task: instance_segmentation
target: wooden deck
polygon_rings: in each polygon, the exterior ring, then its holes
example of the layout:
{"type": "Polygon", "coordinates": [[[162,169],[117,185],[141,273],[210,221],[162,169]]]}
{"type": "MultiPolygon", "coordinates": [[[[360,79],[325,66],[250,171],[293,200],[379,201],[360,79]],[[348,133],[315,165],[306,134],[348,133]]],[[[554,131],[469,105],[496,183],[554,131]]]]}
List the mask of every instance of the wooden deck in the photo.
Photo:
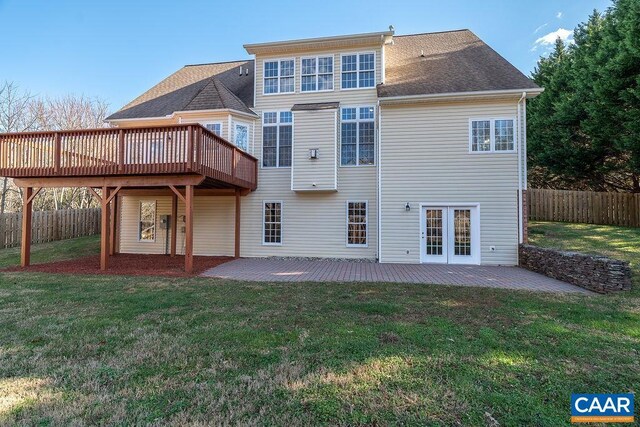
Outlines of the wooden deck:
{"type": "Polygon", "coordinates": [[[198,174],[205,176],[208,187],[227,188],[237,188],[253,190],[257,187],[257,159],[199,125],[174,125],[170,126],[119,129],[111,128],[67,131],[0,134],[0,175],[17,178],[56,177],[87,177],[198,174]]]}
{"type": "Polygon", "coordinates": [[[239,258],[241,197],[257,188],[258,160],[200,125],[189,124],[153,127],[127,128],[111,128],[67,131],[0,134],[0,176],[15,178],[15,183],[23,189],[23,206],[21,267],[30,265],[31,226],[33,200],[43,187],[88,187],[101,205],[101,246],[100,269],[107,270],[110,255],[117,253],[117,244],[119,209],[118,197],[121,190],[135,190],[152,193],[163,189],[172,195],[171,255],[176,256],[177,205],[181,201],[185,207],[185,272],[193,272],[193,210],[196,187],[210,195],[235,195],[235,256],[239,258]]]}

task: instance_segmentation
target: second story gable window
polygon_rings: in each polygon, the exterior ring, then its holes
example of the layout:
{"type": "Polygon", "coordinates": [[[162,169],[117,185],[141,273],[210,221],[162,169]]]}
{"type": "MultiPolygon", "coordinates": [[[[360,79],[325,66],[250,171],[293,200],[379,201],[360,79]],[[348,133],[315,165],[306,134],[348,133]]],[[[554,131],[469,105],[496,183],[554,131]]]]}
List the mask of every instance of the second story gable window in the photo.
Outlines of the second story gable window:
{"type": "Polygon", "coordinates": [[[263,167],[290,167],[292,159],[293,118],[291,111],[283,111],[279,112],[265,112],[263,115],[263,167]]]}
{"type": "Polygon", "coordinates": [[[515,152],[515,146],[514,119],[510,118],[505,118],[495,119],[488,118],[484,119],[470,119],[469,139],[470,151],[475,153],[488,152],[515,152]]]}
{"type": "Polygon", "coordinates": [[[366,88],[375,86],[375,55],[372,51],[368,53],[346,54],[341,55],[341,88],[345,89],[366,88]]]}
{"type": "Polygon", "coordinates": [[[286,93],[294,93],[294,85],[295,63],[294,59],[282,59],[280,60],[276,60],[264,61],[263,65],[264,83],[263,94],[286,93]]]}
{"type": "Polygon", "coordinates": [[[322,57],[317,57],[301,58],[301,92],[318,91],[333,90],[333,56],[326,56],[322,57]]]}
{"type": "Polygon", "coordinates": [[[375,160],[375,116],[374,107],[370,106],[364,107],[346,107],[341,109],[341,166],[349,166],[373,165],[375,160]]]}

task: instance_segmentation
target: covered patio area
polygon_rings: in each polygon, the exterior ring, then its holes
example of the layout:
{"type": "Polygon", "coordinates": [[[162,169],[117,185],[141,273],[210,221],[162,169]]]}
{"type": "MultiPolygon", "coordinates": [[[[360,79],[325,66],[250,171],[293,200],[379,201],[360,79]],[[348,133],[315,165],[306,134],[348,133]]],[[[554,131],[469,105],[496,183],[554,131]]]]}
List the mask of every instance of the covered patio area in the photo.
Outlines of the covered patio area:
{"type": "Polygon", "coordinates": [[[192,273],[187,273],[184,269],[185,256],[180,256],[125,254],[117,254],[110,257],[109,269],[103,271],[100,267],[100,256],[98,255],[32,265],[25,267],[11,267],[3,271],[19,271],[66,274],[96,274],[140,276],[187,277],[200,274],[207,270],[234,259],[233,257],[213,256],[193,256],[192,273]]]}

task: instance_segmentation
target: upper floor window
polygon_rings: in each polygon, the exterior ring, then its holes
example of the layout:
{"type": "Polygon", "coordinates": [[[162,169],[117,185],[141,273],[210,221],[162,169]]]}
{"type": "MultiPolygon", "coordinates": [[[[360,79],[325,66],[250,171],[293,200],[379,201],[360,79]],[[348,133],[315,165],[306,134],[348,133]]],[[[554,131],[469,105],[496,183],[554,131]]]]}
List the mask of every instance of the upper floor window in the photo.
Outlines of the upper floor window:
{"type": "Polygon", "coordinates": [[[375,111],[373,106],[368,106],[364,107],[346,107],[341,109],[341,166],[370,165],[374,164],[375,156],[375,111]]]}
{"type": "Polygon", "coordinates": [[[365,88],[375,86],[375,53],[359,53],[357,54],[344,54],[341,58],[341,85],[342,89],[365,88]]]}
{"type": "Polygon", "coordinates": [[[222,124],[220,123],[207,123],[203,125],[205,126],[205,128],[219,136],[222,136],[222,124]]]}
{"type": "Polygon", "coordinates": [[[294,59],[285,59],[281,60],[264,61],[264,94],[281,93],[290,93],[294,92],[294,77],[295,63],[294,59]]]}
{"type": "Polygon", "coordinates": [[[333,56],[326,56],[324,57],[319,57],[301,58],[301,92],[333,90],[333,56]]]}
{"type": "Polygon", "coordinates": [[[292,152],[292,139],[293,133],[292,122],[293,120],[291,111],[284,111],[280,112],[264,112],[263,117],[263,167],[287,167],[291,166],[292,152]]]}
{"type": "Polygon", "coordinates": [[[472,119],[470,122],[470,152],[494,152],[498,151],[505,152],[511,152],[515,151],[514,119],[472,119]]]}

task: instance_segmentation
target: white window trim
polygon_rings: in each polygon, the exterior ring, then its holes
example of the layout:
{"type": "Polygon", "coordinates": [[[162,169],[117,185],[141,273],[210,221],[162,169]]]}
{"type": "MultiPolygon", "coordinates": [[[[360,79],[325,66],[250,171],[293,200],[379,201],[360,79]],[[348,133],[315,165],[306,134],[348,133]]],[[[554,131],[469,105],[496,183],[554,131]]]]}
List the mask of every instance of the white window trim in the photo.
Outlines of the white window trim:
{"type": "MultiPolygon", "coordinates": [[[[310,56],[306,56],[300,57],[300,92],[303,93],[328,92],[332,92],[335,91],[335,55],[331,54],[326,55],[310,56]],[[332,58],[332,74],[331,72],[332,89],[326,89],[320,90],[318,89],[319,85],[319,58],[332,58]],[[303,68],[302,61],[306,59],[316,59],[315,74],[303,74],[303,68]],[[303,90],[302,81],[303,77],[315,76],[316,88],[315,90],[303,90]]],[[[325,75],[329,73],[321,73],[325,75]]]]}
{"type": "Polygon", "coordinates": [[[157,233],[158,229],[157,218],[158,217],[157,212],[157,200],[138,200],[138,212],[137,235],[137,242],[142,243],[155,243],[157,239],[157,233]],[[141,239],[141,232],[140,227],[142,211],[142,203],[148,203],[153,202],[155,206],[154,213],[154,239],[150,240],[141,239]]]}
{"type": "MultiPolygon", "coordinates": [[[[344,52],[340,54],[340,90],[348,91],[357,90],[367,90],[376,89],[377,83],[377,77],[376,73],[377,63],[377,56],[375,51],[359,51],[355,52],[344,52]],[[356,79],[357,85],[353,88],[342,88],[342,76],[343,72],[342,68],[343,58],[345,56],[350,56],[352,55],[357,55],[356,74],[356,79]],[[373,59],[374,66],[372,71],[374,72],[374,82],[373,86],[367,87],[360,87],[360,66],[359,55],[363,54],[373,54],[374,61],[373,59]]],[[[347,73],[352,73],[355,71],[350,71],[347,73]]],[[[366,71],[371,71],[369,70],[363,70],[366,71]]]]}
{"type": "Polygon", "coordinates": [[[284,226],[283,228],[284,220],[284,204],[282,200],[262,200],[262,234],[261,241],[263,246],[282,246],[284,241],[284,226]],[[280,203],[280,243],[265,242],[265,222],[266,204],[269,203],[280,203]]]}
{"type": "Polygon", "coordinates": [[[346,223],[345,234],[345,243],[346,247],[363,248],[368,248],[370,235],[369,230],[369,200],[347,200],[345,204],[346,223]],[[365,216],[366,244],[349,244],[349,203],[366,203],[365,216]]]}
{"type": "Polygon", "coordinates": [[[475,117],[469,119],[468,130],[468,150],[470,154],[487,154],[491,153],[495,154],[510,153],[517,153],[518,137],[516,127],[516,121],[515,117],[475,117]],[[513,144],[515,149],[509,150],[495,150],[495,121],[500,120],[513,120],[514,140],[513,144]],[[476,121],[490,121],[490,151],[473,151],[472,123],[476,121]]]}
{"type": "Polygon", "coordinates": [[[375,167],[378,160],[376,150],[378,142],[377,140],[376,123],[376,109],[375,105],[350,105],[348,106],[341,106],[338,111],[340,126],[338,130],[340,141],[338,163],[340,167],[346,168],[375,167]],[[347,122],[348,123],[373,122],[374,124],[374,162],[371,164],[359,164],[359,151],[360,147],[359,134],[360,131],[359,126],[356,126],[356,165],[342,165],[342,128],[341,124],[347,122]],[[356,108],[356,120],[342,120],[342,109],[356,108]],[[374,112],[374,115],[373,119],[360,119],[359,114],[359,108],[373,108],[374,112]]]}
{"type": "Polygon", "coordinates": [[[280,58],[264,59],[262,63],[263,95],[268,96],[286,94],[291,94],[296,92],[296,83],[296,62],[297,62],[295,57],[290,57],[288,58],[280,58]],[[276,78],[276,77],[265,77],[266,68],[264,64],[268,62],[277,62],[278,66],[278,74],[277,79],[278,85],[278,91],[273,93],[266,93],[265,88],[266,90],[265,80],[268,78],[276,78]],[[293,90],[288,92],[282,92],[280,89],[280,85],[282,76],[280,74],[281,61],[290,61],[293,61],[293,76],[287,76],[284,78],[293,78],[293,90]]]}
{"type": "Polygon", "coordinates": [[[260,164],[260,169],[288,169],[292,168],[293,164],[293,148],[294,136],[293,132],[294,126],[294,113],[290,110],[270,110],[268,111],[263,111],[262,116],[262,130],[265,127],[278,127],[278,129],[280,125],[291,125],[292,129],[292,142],[291,147],[292,153],[291,166],[280,166],[279,150],[280,144],[280,139],[279,128],[276,137],[276,166],[264,166],[264,132],[261,136],[262,145],[261,143],[260,164]],[[264,115],[267,113],[277,113],[277,122],[273,123],[265,124],[264,119],[264,115]],[[292,119],[291,123],[280,123],[280,112],[290,112],[292,119]]]}
{"type": "MultiPolygon", "coordinates": [[[[219,121],[200,121],[199,123],[206,128],[206,125],[220,125],[220,135],[218,136],[223,137],[224,131],[223,122],[219,121]]],[[[216,132],[210,131],[214,133],[216,132]]]]}

